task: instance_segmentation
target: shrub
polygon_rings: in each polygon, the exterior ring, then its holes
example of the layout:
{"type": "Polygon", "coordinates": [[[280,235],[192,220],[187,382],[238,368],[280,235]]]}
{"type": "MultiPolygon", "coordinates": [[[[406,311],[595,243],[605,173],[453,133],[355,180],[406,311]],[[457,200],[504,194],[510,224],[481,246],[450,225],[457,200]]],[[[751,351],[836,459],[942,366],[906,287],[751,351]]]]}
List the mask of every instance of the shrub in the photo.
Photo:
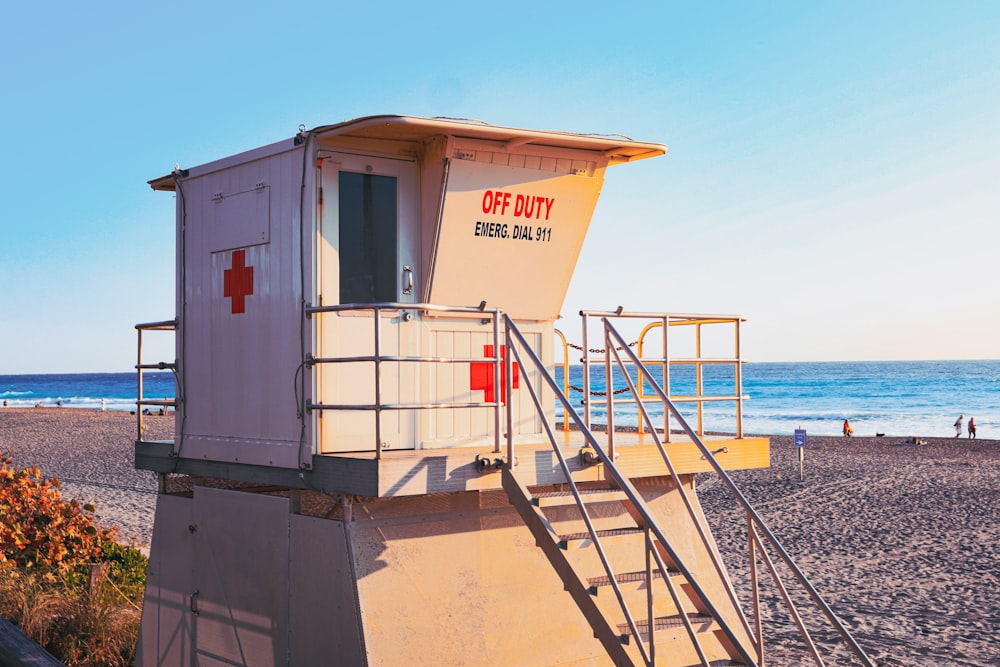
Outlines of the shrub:
{"type": "Polygon", "coordinates": [[[19,625],[23,632],[69,666],[127,666],[133,663],[140,618],[140,606],[145,582],[147,559],[140,551],[117,543],[114,539],[116,528],[104,529],[94,524],[94,506],[62,500],[58,479],[45,480],[37,468],[13,469],[11,458],[0,452],[0,614],[19,625]]]}
{"type": "Polygon", "coordinates": [[[0,452],[0,562],[11,561],[20,569],[41,572],[49,581],[83,563],[95,561],[101,553],[102,543],[113,539],[116,528],[102,529],[93,524],[93,505],[82,505],[76,500],[62,501],[58,479],[45,480],[36,466],[18,470],[11,466],[12,458],[0,452]]]}

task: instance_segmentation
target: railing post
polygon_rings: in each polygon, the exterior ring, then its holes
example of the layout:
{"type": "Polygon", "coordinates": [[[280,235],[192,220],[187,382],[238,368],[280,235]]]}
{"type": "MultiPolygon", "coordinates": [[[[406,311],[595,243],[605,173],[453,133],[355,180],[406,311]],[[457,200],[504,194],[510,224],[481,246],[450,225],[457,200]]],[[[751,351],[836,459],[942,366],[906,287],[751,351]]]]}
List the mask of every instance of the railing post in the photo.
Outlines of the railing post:
{"type": "Polygon", "coordinates": [[[607,426],[608,455],[613,462],[616,458],[615,445],[614,395],[613,370],[611,360],[611,341],[608,329],[608,321],[606,316],[601,319],[604,327],[605,371],[605,377],[607,416],[606,420],[607,426]]]}
{"type": "MultiPolygon", "coordinates": [[[[562,343],[563,363],[562,361],[563,375],[563,386],[562,390],[564,395],[568,395],[570,390],[570,366],[568,357],[569,349],[565,335],[558,329],[554,329],[554,334],[558,335],[562,343]]],[[[569,416],[564,413],[562,431],[569,432],[569,416]]],[[[507,334],[508,342],[508,350],[509,348],[509,334],[507,334]]]]}
{"type": "MultiPolygon", "coordinates": [[[[668,342],[669,320],[669,314],[663,316],[662,321],[662,354],[664,361],[662,371],[662,381],[665,394],[670,397],[670,359],[668,342]]],[[[670,412],[665,404],[663,407],[664,419],[664,443],[671,443],[670,424],[670,412]]]]}
{"type": "Polygon", "coordinates": [[[696,359],[695,363],[696,373],[696,396],[698,399],[696,403],[697,417],[697,432],[700,436],[704,436],[703,407],[703,403],[702,398],[704,393],[703,382],[702,347],[701,330],[702,324],[699,322],[695,324],[695,335],[696,359]]]}
{"type": "Polygon", "coordinates": [[[584,424],[589,431],[591,427],[590,381],[589,347],[588,338],[588,315],[581,311],[582,327],[582,356],[581,361],[582,365],[583,385],[584,424]]]}
{"type": "Polygon", "coordinates": [[[734,375],[737,400],[736,403],[736,438],[743,438],[743,404],[742,371],[741,343],[740,339],[741,329],[740,319],[736,319],[734,323],[735,355],[736,361],[734,375]]]}
{"type": "MultiPolygon", "coordinates": [[[[651,554],[656,547],[653,542],[649,526],[645,524],[644,529],[645,572],[647,593],[646,598],[647,606],[646,610],[647,614],[649,633],[649,652],[650,664],[656,665],[655,624],[654,603],[653,592],[653,564],[651,554]]],[[[670,575],[666,572],[663,573],[664,578],[670,575]]],[[[684,613],[684,609],[678,609],[679,613],[684,613]]]]}
{"type": "Polygon", "coordinates": [[[752,589],[752,600],[756,634],[756,642],[758,663],[760,667],[764,667],[763,625],[761,614],[759,583],[759,577],[757,569],[757,552],[758,545],[753,528],[752,517],[748,512],[746,517],[749,548],[750,582],[752,589]]]}
{"type": "Polygon", "coordinates": [[[381,413],[382,409],[381,394],[381,355],[380,332],[380,307],[374,306],[374,352],[375,374],[375,426],[376,446],[375,453],[376,459],[381,459],[382,455],[381,424],[381,413]]]}
{"type": "Polygon", "coordinates": [[[136,405],[137,423],[137,440],[142,441],[143,423],[143,419],[141,403],[143,399],[143,379],[142,356],[142,341],[143,329],[137,326],[138,340],[137,361],[136,365],[137,371],[137,401],[136,405]]]}
{"type": "MultiPolygon", "coordinates": [[[[495,356],[498,360],[494,362],[494,398],[497,404],[494,410],[494,453],[501,452],[500,435],[502,425],[501,410],[506,407],[507,419],[506,428],[508,451],[512,451],[512,414],[511,410],[512,396],[512,387],[510,355],[510,345],[505,334],[503,347],[501,347],[499,319],[499,310],[495,310],[493,314],[493,336],[495,356]],[[503,395],[507,397],[506,405],[505,407],[500,399],[503,395]],[[500,363],[505,364],[502,373],[500,363]],[[501,354],[501,350],[506,350],[505,354],[501,354]],[[501,379],[504,385],[501,391],[501,379]]],[[[513,460],[509,458],[509,462],[513,465],[513,460]]]]}

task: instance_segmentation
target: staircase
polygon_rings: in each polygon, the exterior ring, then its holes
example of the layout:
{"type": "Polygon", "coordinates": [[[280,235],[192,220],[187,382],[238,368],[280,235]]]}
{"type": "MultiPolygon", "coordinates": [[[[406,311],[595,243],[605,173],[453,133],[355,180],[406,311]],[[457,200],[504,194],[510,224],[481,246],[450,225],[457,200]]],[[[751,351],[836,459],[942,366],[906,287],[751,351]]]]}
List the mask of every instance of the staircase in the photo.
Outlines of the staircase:
{"type": "MultiPolygon", "coordinates": [[[[507,462],[502,469],[503,488],[615,665],[667,666],[764,665],[764,642],[756,564],[762,560],[816,666],[825,664],[775,565],[769,550],[791,573],[791,577],[864,667],[876,667],[802,572],[679,411],[669,396],[611,323],[604,317],[606,377],[611,378],[612,363],[621,371],[644,424],[654,439],[669,476],[629,478],[615,465],[613,383],[606,385],[608,447],[601,445],[589,428],[589,418],[582,419],[510,318],[504,314],[505,340],[509,353],[504,362],[538,370],[544,389],[551,390],[586,442],[578,452],[581,466],[600,465],[602,482],[577,482],[554,433],[552,423],[544,416],[538,390],[523,371],[523,384],[535,405],[566,482],[555,487],[529,487],[518,480],[512,428],[507,428],[507,462]],[[693,487],[693,475],[678,474],[642,401],[636,382],[626,370],[627,361],[700,451],[746,514],[754,626],[750,627],[713,540],[693,487]]],[[[669,429],[665,424],[662,434],[669,442],[669,429]]],[[[625,317],[621,308],[610,316],[625,317]]],[[[506,372],[509,392],[511,373],[506,372]]]]}
{"type": "MultiPolygon", "coordinates": [[[[507,467],[502,472],[505,491],[586,618],[615,665],[754,665],[743,645],[750,645],[749,639],[733,621],[738,609],[723,613],[706,598],[706,585],[693,581],[693,570],[701,569],[701,564],[679,562],[678,550],[656,539],[643,515],[650,516],[642,498],[629,499],[631,495],[613,483],[600,482],[568,483],[561,488],[541,487],[530,489],[517,480],[516,473],[507,467]]],[[[685,543],[698,536],[697,529],[670,524],[670,534],[685,543]]],[[[675,487],[667,493],[683,493],[675,487]]]]}

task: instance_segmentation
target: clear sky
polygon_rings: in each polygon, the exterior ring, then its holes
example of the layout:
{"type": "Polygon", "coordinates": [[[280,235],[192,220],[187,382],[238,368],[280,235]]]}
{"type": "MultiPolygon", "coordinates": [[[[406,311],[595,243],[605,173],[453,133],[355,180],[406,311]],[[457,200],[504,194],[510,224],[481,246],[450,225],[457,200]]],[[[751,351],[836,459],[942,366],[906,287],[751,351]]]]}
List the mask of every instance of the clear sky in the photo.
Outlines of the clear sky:
{"type": "Polygon", "coordinates": [[[134,323],[174,317],[174,201],[145,185],[150,178],[292,136],[300,124],[311,127],[371,114],[471,117],[502,125],[624,135],[669,144],[669,155],[611,169],[562,313],[570,317],[582,308],[742,314],[744,356],[751,361],[1000,358],[1000,3],[839,2],[835,3],[509,2],[503,3],[361,2],[180,2],[163,4],[131,2],[12,4],[0,24],[2,156],[0,171],[0,373],[129,371],[135,359],[134,323]]]}

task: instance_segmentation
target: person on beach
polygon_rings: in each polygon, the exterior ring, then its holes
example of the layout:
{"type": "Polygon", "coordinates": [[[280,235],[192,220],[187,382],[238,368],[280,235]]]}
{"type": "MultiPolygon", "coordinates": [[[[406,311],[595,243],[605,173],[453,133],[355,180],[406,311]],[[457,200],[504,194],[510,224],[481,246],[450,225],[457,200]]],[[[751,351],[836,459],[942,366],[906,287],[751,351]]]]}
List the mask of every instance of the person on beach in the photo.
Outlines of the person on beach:
{"type": "Polygon", "coordinates": [[[968,423],[968,436],[971,440],[976,438],[976,427],[974,419],[975,418],[970,416],[968,423]]]}
{"type": "Polygon", "coordinates": [[[845,419],[843,426],[843,437],[853,437],[853,429],[850,425],[848,419],[845,419]]]}
{"type": "Polygon", "coordinates": [[[962,435],[964,415],[960,415],[954,424],[955,430],[956,428],[956,433],[955,437],[957,438],[962,435]]]}

